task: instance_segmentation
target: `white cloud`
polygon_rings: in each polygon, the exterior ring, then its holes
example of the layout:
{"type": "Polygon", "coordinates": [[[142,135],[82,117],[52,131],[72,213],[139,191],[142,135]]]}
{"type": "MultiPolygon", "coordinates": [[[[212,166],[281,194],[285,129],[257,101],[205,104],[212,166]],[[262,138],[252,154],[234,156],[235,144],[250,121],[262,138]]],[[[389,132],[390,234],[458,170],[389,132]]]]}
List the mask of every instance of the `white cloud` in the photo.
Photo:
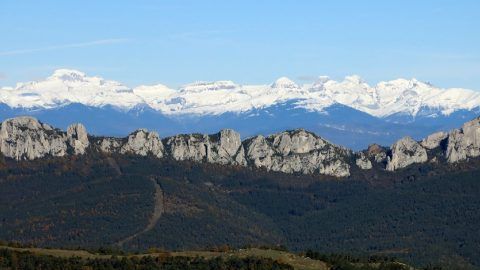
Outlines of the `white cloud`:
{"type": "Polygon", "coordinates": [[[22,49],[6,51],[0,51],[0,56],[4,56],[24,54],[39,52],[46,51],[50,51],[59,49],[74,48],[78,48],[96,46],[101,45],[121,43],[127,42],[130,40],[122,38],[116,39],[104,39],[78,43],[72,43],[68,44],[56,45],[45,47],[36,48],[22,49]]]}

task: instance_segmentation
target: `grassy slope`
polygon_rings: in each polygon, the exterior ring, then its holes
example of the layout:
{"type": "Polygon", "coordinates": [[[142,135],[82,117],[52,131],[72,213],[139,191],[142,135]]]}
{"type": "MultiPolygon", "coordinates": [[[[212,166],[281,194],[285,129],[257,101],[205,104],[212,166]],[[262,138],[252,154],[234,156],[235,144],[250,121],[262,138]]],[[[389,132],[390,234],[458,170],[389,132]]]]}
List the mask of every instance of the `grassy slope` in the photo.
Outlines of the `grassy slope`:
{"type": "MultiPolygon", "coordinates": [[[[250,249],[242,249],[233,251],[223,252],[199,251],[187,251],[171,252],[167,254],[170,256],[199,257],[211,258],[220,257],[254,257],[269,258],[292,266],[298,270],[319,270],[328,269],[327,265],[324,262],[303,257],[295,254],[282,251],[252,248],[250,249]]],[[[0,246],[0,248],[4,248],[19,251],[28,251],[40,255],[46,255],[58,257],[78,257],[86,259],[89,258],[93,258],[106,259],[112,257],[109,255],[103,255],[95,254],[82,250],[45,249],[41,248],[17,248],[4,246],[0,246]]],[[[150,254],[129,255],[132,256],[164,256],[166,253],[154,253],[150,254]]]]}

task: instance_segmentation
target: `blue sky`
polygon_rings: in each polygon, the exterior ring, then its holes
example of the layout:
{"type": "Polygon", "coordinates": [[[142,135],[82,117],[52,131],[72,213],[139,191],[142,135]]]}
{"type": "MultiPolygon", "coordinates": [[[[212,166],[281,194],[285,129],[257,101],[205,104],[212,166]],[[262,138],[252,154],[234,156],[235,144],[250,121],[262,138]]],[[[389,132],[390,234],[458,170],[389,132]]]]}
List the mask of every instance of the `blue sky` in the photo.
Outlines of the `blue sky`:
{"type": "Polygon", "coordinates": [[[149,1],[89,0],[75,1],[1,0],[0,8],[0,86],[10,86],[19,81],[42,79],[58,68],[72,68],[125,83],[130,86],[141,84],[163,83],[173,87],[197,80],[232,80],[239,83],[268,83],[281,76],[287,76],[300,83],[307,82],[320,75],[328,75],[335,79],[342,79],[345,75],[358,74],[370,83],[401,77],[416,78],[443,87],[464,87],[480,91],[480,1],[405,0],[399,1],[327,1],[268,1],[197,1],[149,1]]]}

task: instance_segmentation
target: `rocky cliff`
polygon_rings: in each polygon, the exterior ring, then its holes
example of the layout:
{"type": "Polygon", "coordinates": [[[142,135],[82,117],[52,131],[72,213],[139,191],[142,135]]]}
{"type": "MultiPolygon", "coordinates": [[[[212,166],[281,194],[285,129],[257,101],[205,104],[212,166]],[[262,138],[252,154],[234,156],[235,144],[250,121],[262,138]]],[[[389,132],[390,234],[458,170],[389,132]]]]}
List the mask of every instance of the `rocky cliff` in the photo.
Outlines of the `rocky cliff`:
{"type": "Polygon", "coordinates": [[[394,143],[391,147],[391,157],[389,156],[387,160],[386,170],[393,171],[397,169],[406,167],[414,163],[420,163],[427,162],[428,158],[426,149],[417,142],[410,137],[405,137],[394,143]]]}
{"type": "Polygon", "coordinates": [[[87,132],[85,127],[81,124],[73,124],[67,128],[67,136],[69,145],[72,146],[74,154],[84,154],[86,150],[89,145],[89,141],[87,132]]]}
{"type": "Polygon", "coordinates": [[[159,135],[155,132],[150,132],[145,129],[139,129],[129,135],[125,143],[121,147],[119,152],[123,154],[128,153],[146,156],[150,154],[158,158],[162,158],[164,154],[164,147],[160,139],[159,135]]]}
{"type": "Polygon", "coordinates": [[[4,156],[18,160],[26,159],[31,160],[48,156],[63,156],[71,152],[74,154],[83,154],[90,143],[85,128],[80,124],[76,124],[68,127],[67,132],[60,131],[31,117],[15,117],[17,118],[7,119],[1,123],[0,132],[0,151],[4,156]]]}
{"type": "Polygon", "coordinates": [[[288,131],[279,133],[265,137],[261,135],[248,139],[244,143],[246,151],[246,158],[249,163],[256,167],[262,167],[268,170],[290,173],[301,173],[308,174],[317,173],[341,177],[350,176],[350,166],[347,161],[353,152],[338,146],[334,145],[310,132],[300,129],[298,130],[288,131]]]}
{"type": "MultiPolygon", "coordinates": [[[[386,169],[390,171],[394,171],[408,166],[415,163],[423,163],[429,160],[434,161],[441,159],[447,160],[450,163],[460,162],[469,158],[474,158],[480,156],[480,117],[475,119],[464,124],[462,128],[453,130],[449,132],[437,132],[430,135],[425,138],[420,142],[415,141],[409,137],[405,137],[393,144],[386,153],[386,169]]],[[[374,159],[378,161],[379,155],[381,152],[377,147],[374,159]]],[[[369,147],[368,153],[372,150],[369,147]]]]}
{"type": "Polygon", "coordinates": [[[244,154],[244,149],[240,138],[240,134],[230,129],[225,129],[214,135],[188,134],[178,135],[166,138],[164,141],[168,154],[176,160],[185,160],[202,161],[227,165],[238,165],[245,166],[246,162],[244,154]]]}
{"type": "Polygon", "coordinates": [[[480,117],[475,119],[464,124],[461,129],[454,130],[449,133],[448,138],[446,154],[448,161],[452,163],[471,158],[480,156],[480,117]]]}
{"type": "Polygon", "coordinates": [[[480,118],[465,123],[461,129],[454,130],[448,133],[442,132],[435,133],[418,142],[409,137],[404,137],[388,148],[373,144],[366,151],[357,152],[335,145],[312,133],[302,129],[286,131],[267,136],[259,135],[241,141],[240,134],[230,129],[225,129],[215,134],[183,134],[161,139],[158,133],[140,129],[125,138],[99,137],[89,136],[84,126],[80,124],[74,124],[68,127],[66,132],[54,128],[31,117],[18,117],[4,120],[0,126],[0,151],[4,157],[20,160],[30,160],[46,157],[59,157],[67,155],[82,155],[91,150],[108,154],[129,154],[179,160],[186,160],[236,166],[246,166],[287,173],[320,174],[342,177],[350,176],[352,165],[367,171],[378,165],[389,171],[399,170],[413,164],[442,159],[452,163],[480,156],[480,118]]]}

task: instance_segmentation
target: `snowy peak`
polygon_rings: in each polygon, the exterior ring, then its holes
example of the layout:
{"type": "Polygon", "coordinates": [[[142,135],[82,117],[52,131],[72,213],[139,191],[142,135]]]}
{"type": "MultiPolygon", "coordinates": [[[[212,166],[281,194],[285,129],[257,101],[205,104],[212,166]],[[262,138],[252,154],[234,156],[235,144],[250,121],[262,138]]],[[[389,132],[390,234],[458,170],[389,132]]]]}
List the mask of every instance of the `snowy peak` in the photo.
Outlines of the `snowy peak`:
{"type": "Polygon", "coordinates": [[[109,105],[124,109],[129,109],[142,102],[141,98],[133,94],[133,90],[117,82],[113,81],[105,80],[99,77],[89,77],[84,73],[79,71],[67,69],[59,69],[44,80],[17,84],[16,88],[2,88],[0,94],[0,102],[4,103],[14,108],[18,107],[29,108],[53,108],[73,103],[78,103],[90,106],[100,107],[109,105]]]}
{"type": "Polygon", "coordinates": [[[172,89],[171,89],[166,86],[162,84],[159,84],[155,85],[150,85],[152,86],[146,85],[141,85],[133,89],[133,92],[137,95],[143,97],[167,97],[175,93],[176,91],[172,89]]]}
{"type": "Polygon", "coordinates": [[[274,88],[287,89],[300,89],[300,87],[293,81],[286,77],[281,77],[275,81],[270,87],[276,89],[274,88]]]}
{"type": "Polygon", "coordinates": [[[345,77],[345,81],[355,84],[361,85],[359,84],[363,84],[366,82],[358,75],[350,75],[345,77]]]}
{"type": "Polygon", "coordinates": [[[226,81],[205,82],[197,82],[185,85],[179,90],[182,92],[198,92],[207,91],[224,90],[228,90],[235,89],[238,87],[234,82],[225,80],[226,81]]]}
{"type": "Polygon", "coordinates": [[[471,110],[480,107],[480,92],[458,88],[444,89],[413,79],[399,79],[381,82],[373,86],[368,85],[359,75],[348,76],[342,81],[335,81],[324,75],[312,84],[299,85],[285,76],[280,78],[270,85],[240,85],[231,81],[197,82],[185,85],[179,89],[173,89],[161,84],[148,86],[142,85],[132,89],[118,82],[90,76],[80,71],[69,69],[59,69],[44,80],[17,84],[14,88],[6,87],[0,88],[0,102],[12,108],[33,108],[48,109],[75,103],[96,107],[111,106],[126,110],[145,105],[164,114],[193,114],[197,115],[210,114],[222,114],[228,112],[245,112],[255,109],[259,109],[290,101],[294,102],[296,107],[320,112],[333,104],[341,104],[377,117],[385,117],[396,114],[416,116],[423,109],[447,115],[458,110],[471,110]]]}
{"type": "Polygon", "coordinates": [[[433,86],[427,83],[421,82],[414,78],[410,79],[399,78],[394,80],[386,81],[379,82],[376,86],[376,88],[380,91],[387,91],[402,92],[407,90],[420,91],[428,91],[435,88],[433,86]]]}
{"type": "Polygon", "coordinates": [[[80,71],[69,69],[59,69],[54,71],[52,75],[41,81],[36,81],[24,83],[18,83],[16,89],[19,90],[29,90],[43,92],[51,91],[53,87],[57,87],[57,90],[63,90],[60,88],[69,88],[72,90],[76,88],[94,91],[102,90],[103,91],[122,91],[132,90],[118,82],[106,80],[100,77],[91,77],[80,71]]]}
{"type": "Polygon", "coordinates": [[[70,69],[58,69],[53,72],[53,74],[47,79],[51,80],[55,80],[55,79],[63,81],[81,81],[86,78],[86,74],[82,72],[76,70],[70,69]]]}
{"type": "Polygon", "coordinates": [[[317,80],[313,83],[309,90],[312,91],[320,91],[325,89],[325,87],[324,87],[327,82],[331,81],[330,77],[328,76],[319,76],[317,80]]]}

